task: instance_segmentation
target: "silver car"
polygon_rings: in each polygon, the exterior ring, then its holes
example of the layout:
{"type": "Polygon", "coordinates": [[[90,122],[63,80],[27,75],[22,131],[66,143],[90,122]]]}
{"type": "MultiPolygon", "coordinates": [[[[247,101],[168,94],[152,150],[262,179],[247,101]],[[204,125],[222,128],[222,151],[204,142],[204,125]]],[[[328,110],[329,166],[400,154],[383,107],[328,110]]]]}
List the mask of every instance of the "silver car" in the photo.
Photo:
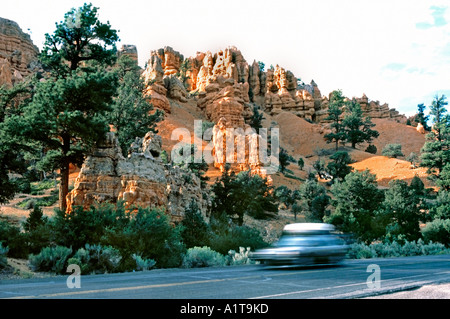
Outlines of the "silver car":
{"type": "Polygon", "coordinates": [[[334,226],[330,224],[318,223],[298,223],[286,225],[279,240],[270,247],[263,249],[259,249],[249,255],[250,259],[269,265],[306,265],[329,264],[336,264],[342,261],[345,257],[349,248],[342,236],[336,232],[334,226]]]}

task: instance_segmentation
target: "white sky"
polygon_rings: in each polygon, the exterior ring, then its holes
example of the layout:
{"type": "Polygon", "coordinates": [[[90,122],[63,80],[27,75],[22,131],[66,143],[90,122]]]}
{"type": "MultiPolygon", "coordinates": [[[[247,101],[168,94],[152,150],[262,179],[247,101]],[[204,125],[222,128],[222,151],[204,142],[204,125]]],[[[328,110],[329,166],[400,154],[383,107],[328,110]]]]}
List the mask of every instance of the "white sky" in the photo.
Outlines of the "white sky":
{"type": "MultiPolygon", "coordinates": [[[[335,89],[342,89],[345,96],[360,96],[364,93],[371,99],[386,103],[403,113],[410,115],[415,113],[419,103],[431,104],[434,94],[445,94],[450,100],[450,0],[380,0],[376,1],[356,0],[221,0],[157,0],[123,0],[117,1],[91,0],[94,6],[100,7],[100,21],[109,21],[114,28],[120,30],[119,35],[123,44],[133,44],[137,46],[141,67],[148,59],[151,51],[170,45],[186,57],[195,55],[197,51],[215,51],[231,46],[237,47],[250,65],[254,60],[265,62],[266,67],[278,64],[293,73],[307,83],[314,79],[324,96],[335,89]]],[[[53,33],[56,25],[72,7],[78,7],[89,1],[56,0],[1,0],[0,17],[16,21],[24,32],[28,32],[37,46],[42,47],[45,33],[53,33]]]]}

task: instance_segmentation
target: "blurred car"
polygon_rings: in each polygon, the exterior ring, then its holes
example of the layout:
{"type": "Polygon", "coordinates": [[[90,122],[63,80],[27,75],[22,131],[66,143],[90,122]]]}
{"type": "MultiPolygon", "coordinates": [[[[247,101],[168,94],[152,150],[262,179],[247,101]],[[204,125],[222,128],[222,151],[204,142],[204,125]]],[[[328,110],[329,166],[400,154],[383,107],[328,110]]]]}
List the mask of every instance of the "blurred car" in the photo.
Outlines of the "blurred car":
{"type": "Polygon", "coordinates": [[[269,265],[306,265],[329,264],[336,264],[342,261],[345,257],[348,251],[349,247],[341,234],[337,233],[334,226],[330,224],[320,223],[296,223],[285,226],[282,234],[278,241],[267,248],[257,250],[249,255],[250,259],[269,265]]]}

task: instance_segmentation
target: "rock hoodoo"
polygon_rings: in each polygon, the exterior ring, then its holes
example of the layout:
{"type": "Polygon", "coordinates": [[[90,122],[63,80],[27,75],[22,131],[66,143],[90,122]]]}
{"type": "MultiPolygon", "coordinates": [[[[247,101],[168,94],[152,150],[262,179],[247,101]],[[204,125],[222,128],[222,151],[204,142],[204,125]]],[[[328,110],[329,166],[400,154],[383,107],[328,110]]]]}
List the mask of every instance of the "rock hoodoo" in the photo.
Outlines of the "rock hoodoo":
{"type": "Polygon", "coordinates": [[[74,188],[67,196],[68,212],[72,210],[74,206],[81,206],[85,208],[101,203],[115,203],[121,200],[129,207],[134,205],[145,207],[164,207],[174,221],[180,221],[184,215],[185,208],[194,198],[202,211],[206,210],[199,178],[192,173],[175,166],[164,164],[160,158],[161,150],[161,137],[150,132],[143,138],[137,138],[133,144],[129,156],[124,157],[114,133],[110,132],[93,154],[87,157],[75,182],[74,188]]]}
{"type": "MultiPolygon", "coordinates": [[[[178,101],[186,102],[189,92],[196,92],[198,96],[198,106],[210,121],[217,123],[223,116],[232,127],[243,127],[243,123],[252,115],[251,107],[252,103],[260,105],[264,111],[271,115],[275,115],[286,111],[315,123],[322,123],[328,115],[329,97],[323,95],[313,79],[310,84],[299,83],[298,79],[292,72],[277,65],[264,71],[256,61],[249,65],[239,50],[234,47],[229,47],[214,54],[210,52],[197,52],[196,56],[184,59],[183,55],[169,47],[152,52],[144,76],[147,81],[151,81],[147,93],[153,97],[155,106],[170,111],[170,103],[166,98],[172,98],[178,101]],[[182,70],[183,63],[186,69],[182,70]]],[[[390,109],[387,104],[382,104],[378,101],[370,101],[365,94],[360,98],[355,99],[360,103],[364,115],[374,118],[387,118],[406,124],[406,118],[394,109],[390,109]]]]}

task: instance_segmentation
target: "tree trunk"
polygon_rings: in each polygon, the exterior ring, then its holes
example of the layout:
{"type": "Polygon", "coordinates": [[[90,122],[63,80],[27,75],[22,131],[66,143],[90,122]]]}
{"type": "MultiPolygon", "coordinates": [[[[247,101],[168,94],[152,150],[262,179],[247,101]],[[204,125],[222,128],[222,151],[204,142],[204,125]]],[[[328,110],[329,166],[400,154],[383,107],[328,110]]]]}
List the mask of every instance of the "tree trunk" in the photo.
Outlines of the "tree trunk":
{"type": "Polygon", "coordinates": [[[70,137],[66,135],[62,137],[63,141],[62,148],[63,157],[60,169],[60,176],[59,199],[59,207],[62,212],[66,212],[67,207],[66,198],[68,193],[69,185],[69,160],[67,156],[70,149],[70,137]]]}
{"type": "Polygon", "coordinates": [[[67,208],[66,197],[68,193],[69,185],[69,164],[67,160],[64,160],[64,164],[62,166],[60,170],[60,175],[59,196],[59,207],[61,211],[65,212],[67,208]]]}

